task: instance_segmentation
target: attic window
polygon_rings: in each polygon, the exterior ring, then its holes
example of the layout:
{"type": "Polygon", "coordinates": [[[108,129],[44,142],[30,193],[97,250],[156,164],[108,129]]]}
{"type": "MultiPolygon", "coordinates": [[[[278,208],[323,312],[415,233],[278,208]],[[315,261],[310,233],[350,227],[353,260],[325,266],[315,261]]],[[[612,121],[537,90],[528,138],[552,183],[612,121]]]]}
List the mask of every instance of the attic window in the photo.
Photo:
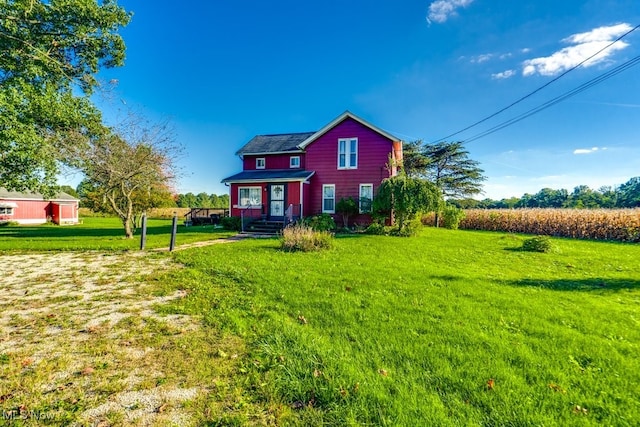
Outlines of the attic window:
{"type": "Polygon", "coordinates": [[[265,163],[266,165],[265,159],[266,158],[256,158],[256,169],[265,169],[265,163]]]}
{"type": "Polygon", "coordinates": [[[357,169],[357,156],[358,138],[342,138],[338,140],[338,169],[357,169]]]}
{"type": "Polygon", "coordinates": [[[290,159],[290,168],[299,168],[300,166],[300,156],[291,156],[290,159]]]}

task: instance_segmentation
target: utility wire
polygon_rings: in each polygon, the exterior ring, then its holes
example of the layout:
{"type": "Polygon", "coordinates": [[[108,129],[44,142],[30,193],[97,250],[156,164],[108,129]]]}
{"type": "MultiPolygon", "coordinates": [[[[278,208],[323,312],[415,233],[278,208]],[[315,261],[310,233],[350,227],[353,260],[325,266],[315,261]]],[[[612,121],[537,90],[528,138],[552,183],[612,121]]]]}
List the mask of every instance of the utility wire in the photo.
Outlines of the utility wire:
{"type": "Polygon", "coordinates": [[[552,106],[584,91],[640,63],[640,56],[636,56],[630,60],[606,72],[567,92],[544,103],[517,116],[469,138],[463,142],[471,142],[491,134],[527,118],[552,106]]]}
{"type": "Polygon", "coordinates": [[[609,44],[571,68],[565,71],[545,84],[494,113],[460,130],[444,137],[431,142],[431,144],[438,143],[472,128],[496,116],[509,109],[535,94],[581,66],[601,53],[631,33],[640,28],[640,24],[620,36],[615,40],[609,44]]]}

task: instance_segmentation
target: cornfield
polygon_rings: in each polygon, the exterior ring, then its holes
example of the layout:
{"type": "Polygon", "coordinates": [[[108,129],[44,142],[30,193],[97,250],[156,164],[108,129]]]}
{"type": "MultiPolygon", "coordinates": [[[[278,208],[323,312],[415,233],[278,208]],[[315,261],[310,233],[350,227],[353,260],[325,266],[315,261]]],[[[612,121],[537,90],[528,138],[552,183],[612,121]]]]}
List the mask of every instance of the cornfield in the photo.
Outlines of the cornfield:
{"type": "MultiPolygon", "coordinates": [[[[494,210],[478,209],[465,210],[466,216],[460,223],[460,229],[466,229],[544,235],[582,239],[612,240],[626,242],[640,242],[640,209],[599,209],[595,210],[563,209],[498,209],[494,210]]],[[[433,224],[433,216],[423,218],[423,224],[433,224]]]]}

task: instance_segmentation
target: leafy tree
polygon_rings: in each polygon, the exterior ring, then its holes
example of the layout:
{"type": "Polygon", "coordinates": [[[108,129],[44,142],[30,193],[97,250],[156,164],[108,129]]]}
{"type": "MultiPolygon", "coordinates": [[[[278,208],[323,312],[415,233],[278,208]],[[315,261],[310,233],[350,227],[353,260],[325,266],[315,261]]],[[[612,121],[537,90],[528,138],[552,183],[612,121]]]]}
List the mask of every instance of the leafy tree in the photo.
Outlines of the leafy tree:
{"type": "Polygon", "coordinates": [[[193,193],[189,192],[185,194],[180,194],[178,195],[178,199],[177,201],[178,207],[185,208],[196,207],[196,197],[193,193]]]}
{"type": "Polygon", "coordinates": [[[435,184],[441,191],[445,197],[456,198],[466,197],[482,193],[482,183],[487,178],[483,175],[484,171],[479,166],[479,162],[469,159],[469,153],[464,147],[463,142],[441,142],[434,144],[427,144],[424,146],[423,155],[429,160],[424,175],[429,180],[435,184]]]}
{"type": "Polygon", "coordinates": [[[341,198],[336,205],[335,211],[342,215],[343,222],[343,227],[348,227],[349,223],[349,218],[354,215],[358,214],[359,210],[358,203],[351,197],[347,198],[341,198]]]}
{"type": "Polygon", "coordinates": [[[130,15],[113,0],[19,0],[4,1],[0,3],[0,186],[19,191],[32,190],[51,195],[55,188],[55,179],[60,163],[73,164],[78,160],[70,157],[69,146],[75,144],[80,136],[86,138],[103,132],[100,114],[88,98],[97,85],[96,74],[100,69],[123,65],[126,47],[118,32],[119,28],[128,24],[130,15]]]}
{"type": "Polygon", "coordinates": [[[216,206],[213,207],[222,208],[229,208],[230,203],[230,199],[229,194],[218,195],[218,202],[216,206]]]}
{"type": "Polygon", "coordinates": [[[64,185],[60,186],[60,191],[65,192],[65,193],[77,198],[79,197],[78,194],[74,188],[68,185],[64,185]]]}
{"type": "Polygon", "coordinates": [[[554,190],[550,188],[543,188],[537,193],[532,197],[534,203],[536,207],[545,208],[560,208],[566,205],[568,198],[568,194],[567,190],[563,189],[559,190],[554,190]]]}
{"type": "Polygon", "coordinates": [[[441,191],[432,183],[422,179],[409,177],[402,173],[398,175],[390,178],[384,179],[378,189],[377,195],[373,202],[373,208],[375,213],[387,215],[393,215],[397,226],[397,230],[399,234],[403,233],[411,220],[415,219],[419,214],[438,210],[442,201],[441,191]]]}
{"type": "Polygon", "coordinates": [[[123,122],[108,135],[92,141],[82,154],[83,161],[82,168],[87,178],[94,197],[99,196],[107,207],[121,219],[127,239],[132,238],[135,228],[135,220],[143,211],[172,199],[169,184],[174,178],[174,160],[178,153],[179,149],[166,125],[148,126],[146,122],[132,116],[129,121],[123,122]]]}
{"type": "Polygon", "coordinates": [[[634,177],[625,183],[619,186],[617,193],[618,193],[618,206],[623,207],[629,208],[634,207],[640,207],[640,177],[634,177]]]}
{"type": "Polygon", "coordinates": [[[430,161],[425,155],[423,151],[423,146],[424,142],[420,140],[409,142],[403,142],[403,150],[402,169],[407,176],[415,178],[423,177],[425,174],[430,161]]]}
{"type": "Polygon", "coordinates": [[[202,192],[196,195],[196,202],[195,207],[201,207],[203,208],[208,207],[212,207],[211,199],[210,198],[209,194],[205,193],[206,192],[202,192]]]}

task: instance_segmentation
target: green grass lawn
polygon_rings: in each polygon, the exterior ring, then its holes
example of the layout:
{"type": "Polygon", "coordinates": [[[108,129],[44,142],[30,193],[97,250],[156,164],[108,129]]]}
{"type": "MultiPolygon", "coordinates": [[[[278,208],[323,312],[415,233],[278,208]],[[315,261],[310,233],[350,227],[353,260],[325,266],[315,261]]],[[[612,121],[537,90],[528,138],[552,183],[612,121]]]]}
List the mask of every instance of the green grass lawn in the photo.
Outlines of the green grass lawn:
{"type": "MultiPolygon", "coordinates": [[[[137,230],[133,239],[125,239],[122,223],[116,218],[89,217],[83,219],[82,224],[67,226],[60,226],[48,224],[33,226],[6,226],[0,227],[0,251],[59,250],[135,250],[140,248],[140,230],[137,230]]],[[[210,240],[229,236],[236,233],[230,232],[208,226],[186,227],[179,224],[176,239],[176,246],[206,240],[210,240]]],[[[172,220],[148,219],[146,248],[152,249],[156,248],[169,247],[172,220]]]]}
{"type": "MultiPolygon", "coordinates": [[[[189,296],[161,310],[199,315],[212,332],[242,338],[247,350],[236,359],[237,370],[227,386],[235,390],[235,402],[221,412],[201,416],[215,425],[263,423],[269,420],[284,425],[630,425],[640,424],[640,245],[553,239],[555,250],[549,254],[518,251],[523,238],[512,235],[427,228],[416,238],[365,236],[337,237],[334,249],[318,253],[283,253],[276,239],[247,241],[184,251],[174,257],[188,267],[159,280],[158,287],[188,289],[189,296]]],[[[202,382],[208,381],[205,362],[193,368],[203,370],[202,382]]]]}

